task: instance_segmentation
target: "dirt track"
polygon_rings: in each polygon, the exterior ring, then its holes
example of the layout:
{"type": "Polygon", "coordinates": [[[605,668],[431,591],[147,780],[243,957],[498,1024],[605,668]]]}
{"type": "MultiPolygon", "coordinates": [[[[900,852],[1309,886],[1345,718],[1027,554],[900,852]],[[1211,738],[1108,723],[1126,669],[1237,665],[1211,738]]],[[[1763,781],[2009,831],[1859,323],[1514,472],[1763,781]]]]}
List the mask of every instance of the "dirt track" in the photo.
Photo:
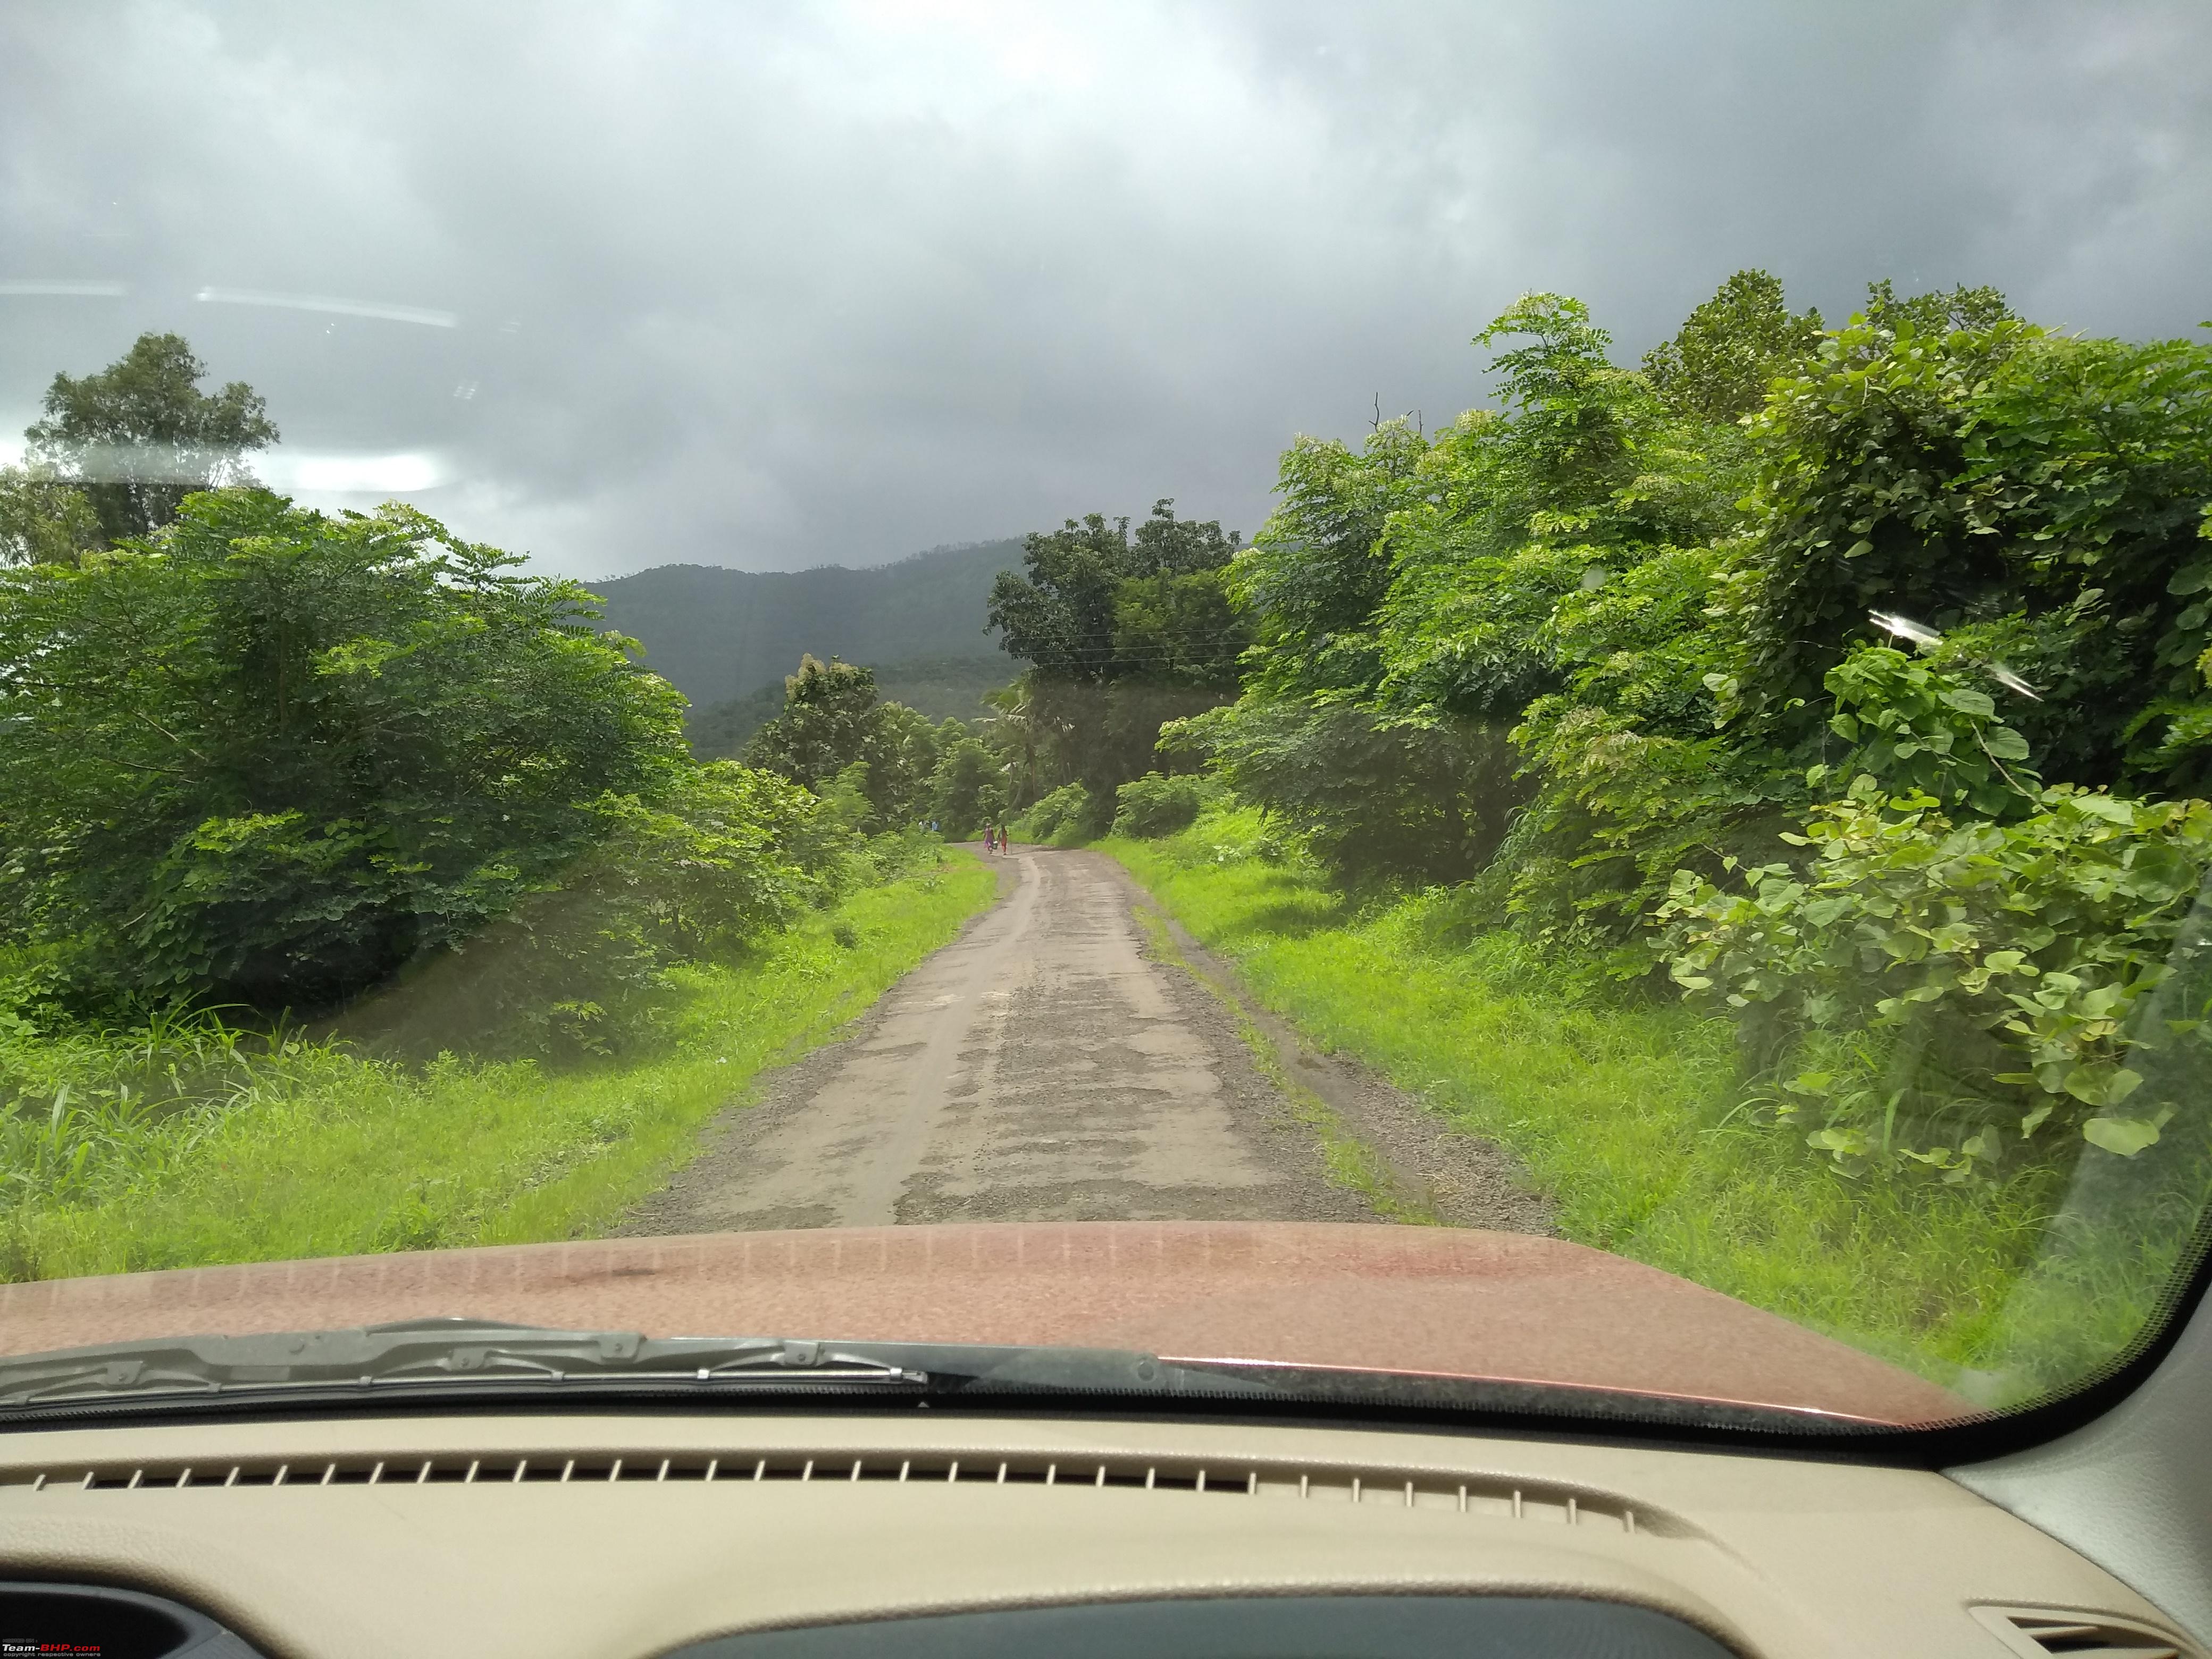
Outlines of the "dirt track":
{"type": "Polygon", "coordinates": [[[1495,1146],[1454,1133],[1358,1066],[1306,1051],[1285,1026],[1249,1006],[1224,970],[1162,917],[1115,862],[1096,853],[1020,848],[1002,860],[999,902],[889,992],[847,1036],[766,1080],[756,1103],[726,1112],[708,1130],[704,1151],[621,1231],[654,1233],[967,1220],[1189,1219],[1362,1220],[1399,1218],[1545,1231],[1547,1217],[1495,1146]]]}

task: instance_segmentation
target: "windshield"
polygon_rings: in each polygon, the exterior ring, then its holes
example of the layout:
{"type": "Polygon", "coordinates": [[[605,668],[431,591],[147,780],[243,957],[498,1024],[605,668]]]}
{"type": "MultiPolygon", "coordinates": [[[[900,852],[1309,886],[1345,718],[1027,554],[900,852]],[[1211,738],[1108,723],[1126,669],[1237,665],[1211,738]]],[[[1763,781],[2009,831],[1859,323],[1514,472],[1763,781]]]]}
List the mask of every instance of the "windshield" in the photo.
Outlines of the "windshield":
{"type": "Polygon", "coordinates": [[[988,1376],[1008,1352],[1079,1352],[1063,1377],[1705,1425],[1943,1425],[2067,1399],[2154,1343],[2195,1270],[2212,1153],[2212,344],[2202,332],[2211,21],[2199,7],[1736,7],[227,6],[151,3],[12,8],[0,50],[0,1358],[149,1342],[142,1357],[7,1371],[0,1395],[286,1371],[214,1340],[406,1322],[396,1381],[686,1337],[750,1357],[837,1345],[853,1375],[988,1376]],[[441,1346],[429,1319],[538,1332],[441,1346]]]}

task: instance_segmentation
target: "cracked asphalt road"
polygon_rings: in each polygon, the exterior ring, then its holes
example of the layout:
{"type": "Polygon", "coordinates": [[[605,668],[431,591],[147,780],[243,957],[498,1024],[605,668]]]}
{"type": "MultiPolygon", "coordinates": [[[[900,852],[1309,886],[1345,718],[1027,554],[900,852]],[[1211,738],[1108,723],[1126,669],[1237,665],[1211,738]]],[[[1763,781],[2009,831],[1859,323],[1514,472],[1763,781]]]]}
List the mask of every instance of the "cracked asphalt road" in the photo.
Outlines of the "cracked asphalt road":
{"type": "Polygon", "coordinates": [[[1547,1211],[1495,1146],[1457,1133],[1353,1063],[1305,1051],[1287,1027],[1249,1008],[1222,969],[1169,923],[1139,920],[1150,901],[1110,858],[1087,851],[1019,848],[1001,860],[998,902],[886,994],[848,1035],[766,1080],[756,1101],[724,1112],[707,1131],[703,1150],[620,1229],[629,1234],[987,1220],[1422,1220],[1547,1231],[1547,1211]],[[1346,1179],[1346,1146],[1364,1176],[1346,1179]]]}

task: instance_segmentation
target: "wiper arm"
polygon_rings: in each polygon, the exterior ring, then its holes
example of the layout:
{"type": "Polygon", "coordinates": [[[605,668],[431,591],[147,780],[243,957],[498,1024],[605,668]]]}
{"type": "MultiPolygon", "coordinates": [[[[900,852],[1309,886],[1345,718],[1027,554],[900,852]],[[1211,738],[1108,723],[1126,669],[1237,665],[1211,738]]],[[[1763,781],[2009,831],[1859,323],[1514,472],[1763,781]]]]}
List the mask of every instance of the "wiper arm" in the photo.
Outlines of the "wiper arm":
{"type": "Polygon", "coordinates": [[[635,1333],[566,1332],[467,1320],[425,1320],[358,1328],[257,1335],[160,1339],[0,1361],[0,1409],[28,1407],[78,1399],[183,1393],[201,1395],[305,1387],[365,1389],[508,1382],[555,1383],[593,1381],[726,1382],[752,1380],[927,1385],[931,1378],[921,1370],[825,1344],[772,1338],[650,1339],[635,1333]]]}
{"type": "MultiPolygon", "coordinates": [[[[649,1339],[633,1333],[572,1334],[516,1328],[512,1334],[498,1334],[500,1328],[477,1328],[460,1341],[449,1337],[431,1353],[410,1356],[405,1348],[392,1351],[375,1371],[359,1379],[368,1386],[397,1382],[511,1379],[560,1382],[612,1378],[701,1382],[760,1381],[785,1384],[803,1381],[853,1382],[927,1385],[932,1381],[927,1372],[818,1341],[783,1339],[649,1339]]],[[[372,1337],[390,1334],[395,1327],[375,1327],[357,1334],[372,1337]]],[[[323,1334],[351,1337],[356,1332],[323,1334]]]]}
{"type": "Polygon", "coordinates": [[[357,1328],[258,1335],[159,1339],[0,1360],[0,1419],[71,1407],[138,1402],[177,1404],[271,1394],[409,1395],[669,1390],[704,1394],[858,1389],[923,1393],[960,1391],[1275,1395],[1272,1385],[1123,1351],[902,1343],[839,1344],[777,1337],[650,1338],[636,1333],[562,1331],[464,1319],[433,1319],[357,1328]]]}

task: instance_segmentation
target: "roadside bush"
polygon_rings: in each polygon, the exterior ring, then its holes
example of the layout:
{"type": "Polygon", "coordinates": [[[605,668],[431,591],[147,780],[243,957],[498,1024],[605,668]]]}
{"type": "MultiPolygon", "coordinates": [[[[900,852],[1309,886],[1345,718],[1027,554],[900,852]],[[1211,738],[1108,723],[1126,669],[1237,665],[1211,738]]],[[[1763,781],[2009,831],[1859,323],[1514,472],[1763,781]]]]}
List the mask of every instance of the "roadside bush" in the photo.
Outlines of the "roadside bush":
{"type": "Polygon", "coordinates": [[[679,961],[732,957],[838,891],[852,866],[869,863],[857,840],[836,821],[832,804],[780,777],[728,761],[698,767],[659,802],[608,796],[594,805],[601,834],[588,853],[492,923],[409,975],[380,1006],[358,1011],[353,1027],[409,1050],[511,1048],[611,1053],[647,1033],[671,965],[679,961]]]}
{"type": "Polygon", "coordinates": [[[659,811],[691,774],[677,692],[629,660],[624,641],[592,631],[592,597],[571,581],[515,574],[519,558],[457,538],[429,518],[399,506],[329,518],[255,489],[191,495],[173,525],[82,560],[0,571],[0,938],[63,945],[84,1003],[195,997],[300,1009],[331,1006],[464,939],[563,878],[610,835],[611,800],[659,811]]]}
{"type": "Polygon", "coordinates": [[[1164,726],[1160,752],[1175,763],[1211,764],[1240,799],[1263,807],[1297,835],[1343,880],[1448,881],[1463,878],[1481,868],[1504,836],[1511,811],[1527,795],[1514,776],[1515,756],[1502,731],[1449,720],[1404,721],[1339,702],[1302,703],[1249,699],[1164,726]]]}
{"type": "Polygon", "coordinates": [[[1772,1086],[1753,1107],[1778,1125],[1813,1124],[1808,1140],[1849,1169],[1916,1164],[1960,1182],[2070,1133],[2124,1158],[2155,1142],[2177,1114],[2203,1111],[2200,1085],[2212,1042],[2212,933],[2198,897],[2212,864],[2212,803],[2129,800],[2066,785],[2035,791],[2018,822],[1956,821],[1928,793],[1887,794],[1866,775],[1790,841],[1814,850],[1809,870],[1778,863],[1747,869],[1729,890],[1685,871],[1658,911],[1659,945],[1674,980],[1696,1000],[1723,1006],[1741,1017],[1753,1066],[1772,1086]]]}
{"type": "Polygon", "coordinates": [[[1152,773],[1120,786],[1116,792],[1116,813],[1111,828],[1114,834],[1152,839],[1171,835],[1189,827],[1197,819],[1204,798],[1199,780],[1186,776],[1171,777],[1152,773]]]}
{"type": "Polygon", "coordinates": [[[1256,861],[1267,865],[1307,864],[1304,849],[1297,837],[1261,809],[1243,804],[1218,785],[1205,799],[1198,819],[1179,836],[1176,858],[1224,866],[1256,861]]]}
{"type": "Polygon", "coordinates": [[[1826,686],[1837,698],[1830,730],[1856,747],[1839,766],[1814,768],[1812,781],[1867,774],[1890,793],[1922,793],[1980,817],[2001,819],[2019,817],[2030,805],[2039,776],[2029,766],[2030,747],[2018,732],[1997,720],[1993,699],[1957,674],[1887,647],[1868,646],[1853,653],[1826,676],[1826,686]]]}
{"type": "Polygon", "coordinates": [[[1742,682],[1747,701],[1786,732],[1809,712],[1825,674],[1867,631],[1869,612],[1900,613],[1942,635],[2002,619],[2011,635],[2005,659],[2043,695],[2019,714],[2022,733],[2052,780],[2175,794],[2204,793],[2204,752],[2167,726],[2203,696],[2195,659],[2212,641],[2212,613],[2203,601],[2212,571],[2199,532],[2212,489],[2212,349],[2198,339],[2137,342],[2052,335],[2002,313],[1951,328],[1917,325],[1874,307],[1822,343],[1814,359],[1778,383],[1750,426],[1763,523],[1753,562],[1759,574],[1742,682]]]}
{"type": "Polygon", "coordinates": [[[1052,842],[1064,832],[1079,833],[1091,811],[1089,791],[1080,781],[1065,784],[1044,795],[1023,814],[1012,828],[1024,838],[1036,842],[1052,842]]]}

